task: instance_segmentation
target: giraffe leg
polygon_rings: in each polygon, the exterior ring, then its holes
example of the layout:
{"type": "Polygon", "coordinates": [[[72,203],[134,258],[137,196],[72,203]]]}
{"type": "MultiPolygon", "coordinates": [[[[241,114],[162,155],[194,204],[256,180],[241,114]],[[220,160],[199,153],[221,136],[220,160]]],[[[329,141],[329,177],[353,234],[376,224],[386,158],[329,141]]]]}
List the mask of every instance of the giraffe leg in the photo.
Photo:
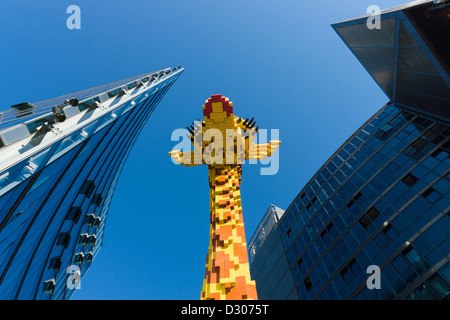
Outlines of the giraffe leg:
{"type": "Polygon", "coordinates": [[[210,179],[210,245],[206,263],[205,278],[201,295],[201,299],[215,299],[228,300],[257,299],[255,282],[251,280],[249,267],[244,225],[242,217],[242,210],[239,187],[241,176],[241,165],[226,165],[222,167],[211,168],[209,173],[210,179]]]}

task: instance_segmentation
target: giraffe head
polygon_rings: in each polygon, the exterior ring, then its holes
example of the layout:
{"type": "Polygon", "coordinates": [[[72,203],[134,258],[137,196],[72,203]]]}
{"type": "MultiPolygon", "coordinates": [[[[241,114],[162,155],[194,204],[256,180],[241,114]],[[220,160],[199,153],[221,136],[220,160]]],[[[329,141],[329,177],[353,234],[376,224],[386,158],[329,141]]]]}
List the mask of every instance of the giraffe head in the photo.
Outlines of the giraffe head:
{"type": "Polygon", "coordinates": [[[229,99],[219,94],[211,96],[205,103],[203,106],[203,112],[205,119],[206,124],[212,124],[213,126],[224,122],[227,120],[231,120],[234,119],[233,108],[233,104],[229,100],[229,99]]]}

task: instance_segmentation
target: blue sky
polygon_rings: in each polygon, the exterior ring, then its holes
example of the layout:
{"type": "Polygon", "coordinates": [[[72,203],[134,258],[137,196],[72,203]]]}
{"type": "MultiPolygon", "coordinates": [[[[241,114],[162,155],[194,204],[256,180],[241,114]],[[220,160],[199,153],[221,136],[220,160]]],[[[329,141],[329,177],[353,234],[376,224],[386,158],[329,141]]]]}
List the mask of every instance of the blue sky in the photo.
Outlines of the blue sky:
{"type": "Polygon", "coordinates": [[[247,237],[248,241],[269,205],[274,204],[285,209],[314,174],[342,143],[388,100],[334,31],[330,24],[365,14],[368,7],[374,4],[384,9],[408,2],[390,0],[302,1],[298,0],[260,1],[177,0],[89,1],[85,0],[35,1],[4,1],[0,11],[0,35],[2,46],[0,53],[0,109],[8,109],[11,105],[25,101],[34,102],[166,67],[184,66],[185,71],[159,105],[138,139],[127,161],[115,192],[108,217],[103,247],[72,299],[199,299],[204,273],[204,266],[209,240],[209,195],[207,169],[202,166],[187,168],[172,164],[168,152],[177,144],[170,139],[173,130],[185,127],[202,115],[201,106],[210,95],[219,93],[233,100],[235,114],[245,118],[254,117],[260,128],[279,129],[281,144],[279,151],[279,172],[275,175],[260,175],[260,165],[244,165],[241,192],[247,237]],[[68,30],[66,8],[73,3],[81,8],[81,30],[68,30]]]}

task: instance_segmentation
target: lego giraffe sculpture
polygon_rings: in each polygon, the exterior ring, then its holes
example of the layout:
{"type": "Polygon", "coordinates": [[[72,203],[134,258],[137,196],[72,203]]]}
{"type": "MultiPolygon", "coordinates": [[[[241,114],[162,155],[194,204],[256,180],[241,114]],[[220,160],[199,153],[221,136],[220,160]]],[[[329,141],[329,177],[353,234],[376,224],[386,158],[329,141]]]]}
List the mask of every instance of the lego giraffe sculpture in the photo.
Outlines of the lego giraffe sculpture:
{"type": "Polygon", "coordinates": [[[234,300],[257,299],[255,282],[251,280],[249,267],[240,193],[240,189],[243,160],[256,160],[268,158],[279,146],[280,141],[272,141],[268,144],[254,145],[253,140],[254,136],[258,129],[253,121],[244,120],[234,115],[232,102],[219,94],[211,96],[203,106],[204,121],[195,123],[188,129],[191,133],[190,138],[194,146],[194,151],[188,152],[182,152],[175,150],[169,153],[174,161],[185,166],[194,166],[200,164],[208,164],[210,193],[210,242],[206,262],[205,276],[201,293],[201,300],[234,300]],[[215,134],[211,135],[210,129],[214,129],[215,134]],[[220,135],[228,139],[218,139],[220,135]]]}

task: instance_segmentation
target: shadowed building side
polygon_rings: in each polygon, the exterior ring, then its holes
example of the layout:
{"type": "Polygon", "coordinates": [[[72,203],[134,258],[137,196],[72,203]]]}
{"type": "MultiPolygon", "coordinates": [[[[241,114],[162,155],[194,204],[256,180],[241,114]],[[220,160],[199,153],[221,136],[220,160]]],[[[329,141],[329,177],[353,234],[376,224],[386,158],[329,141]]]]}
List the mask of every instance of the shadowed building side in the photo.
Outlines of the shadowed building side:
{"type": "Polygon", "coordinates": [[[27,103],[14,106],[13,112],[5,111],[0,124],[0,233],[0,299],[70,299],[102,246],[108,212],[118,179],[128,156],[139,134],[158,104],[182,72],[182,68],[161,70],[56,98],[32,104],[27,103]]]}

